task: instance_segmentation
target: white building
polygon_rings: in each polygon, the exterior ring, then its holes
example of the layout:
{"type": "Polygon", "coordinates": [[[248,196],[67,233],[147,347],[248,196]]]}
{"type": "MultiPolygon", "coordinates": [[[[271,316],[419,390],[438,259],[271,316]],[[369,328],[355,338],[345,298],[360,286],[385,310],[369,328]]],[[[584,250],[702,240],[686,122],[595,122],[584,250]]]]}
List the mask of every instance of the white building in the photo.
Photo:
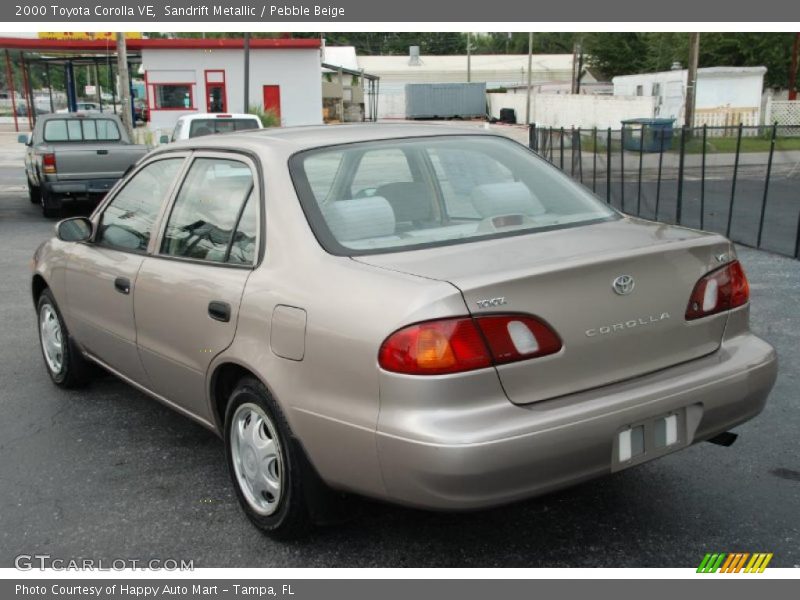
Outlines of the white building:
{"type": "Polygon", "coordinates": [[[250,44],[249,85],[247,102],[245,103],[243,39],[150,39],[132,41],[128,44],[141,51],[142,67],[146,90],[146,100],[150,113],[150,128],[158,132],[170,131],[180,116],[197,112],[245,112],[245,106],[260,106],[277,112],[284,126],[320,124],[322,120],[322,100],[320,80],[320,41],[316,39],[251,39],[250,44]]]}
{"type": "MultiPolygon", "coordinates": [[[[467,55],[421,55],[412,46],[409,55],[389,56],[358,56],[358,66],[365,71],[380,77],[380,90],[378,112],[379,118],[405,118],[405,84],[410,83],[443,83],[468,81],[467,55]]],[[[486,83],[488,89],[526,84],[527,78],[528,55],[471,55],[469,81],[486,83]]],[[[571,81],[573,65],[573,54],[552,54],[548,55],[533,55],[532,60],[532,83],[571,81]]],[[[587,73],[583,81],[595,81],[587,73]]]]}
{"type": "MultiPolygon", "coordinates": [[[[740,121],[745,125],[760,125],[762,118],[762,96],[765,67],[715,67],[698,69],[695,126],[706,124],[710,126],[738,125],[740,121]]],[[[619,76],[613,78],[614,96],[652,96],[655,100],[655,118],[675,118],[680,124],[684,118],[688,73],[685,68],[662,72],[619,76]]]]}

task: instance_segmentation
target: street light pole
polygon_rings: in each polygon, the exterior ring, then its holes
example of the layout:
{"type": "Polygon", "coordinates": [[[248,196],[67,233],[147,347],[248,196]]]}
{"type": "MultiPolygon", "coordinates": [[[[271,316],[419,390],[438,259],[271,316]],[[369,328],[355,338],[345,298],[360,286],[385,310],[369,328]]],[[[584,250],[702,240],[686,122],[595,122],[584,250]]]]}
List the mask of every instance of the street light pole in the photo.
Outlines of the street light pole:
{"type": "Polygon", "coordinates": [[[529,31],[528,48],[527,79],[526,109],[525,116],[525,124],[530,126],[530,110],[531,94],[532,72],[532,60],[533,38],[533,33],[529,31]]]}
{"type": "Polygon", "coordinates": [[[471,33],[467,31],[467,82],[471,82],[471,33]]]}
{"type": "Polygon", "coordinates": [[[684,125],[690,130],[694,127],[696,98],[697,72],[699,59],[700,33],[690,33],[689,48],[689,61],[687,79],[685,117],[684,125]]]}
{"type": "Polygon", "coordinates": [[[133,139],[133,128],[134,124],[131,103],[131,94],[125,34],[121,32],[116,32],[116,38],[118,75],[122,108],[122,118],[123,124],[128,132],[131,139],[133,139]]]}
{"type": "Polygon", "coordinates": [[[243,113],[249,113],[249,74],[250,52],[250,33],[245,31],[244,36],[244,82],[243,113]]]}

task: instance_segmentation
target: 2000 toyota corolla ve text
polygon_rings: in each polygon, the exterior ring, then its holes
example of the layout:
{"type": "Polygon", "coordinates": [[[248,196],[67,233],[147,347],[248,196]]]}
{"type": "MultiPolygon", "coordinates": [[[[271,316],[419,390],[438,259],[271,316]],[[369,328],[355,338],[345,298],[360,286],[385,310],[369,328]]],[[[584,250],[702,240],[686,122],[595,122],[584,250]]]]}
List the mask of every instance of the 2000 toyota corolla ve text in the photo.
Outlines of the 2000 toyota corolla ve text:
{"type": "Polygon", "coordinates": [[[748,330],[749,285],[731,243],[718,235],[631,218],[616,212],[517,142],[483,132],[417,125],[369,125],[268,130],[192,140],[153,151],[113,189],[89,219],[66,219],[35,253],[32,286],[45,365],[54,382],[65,387],[84,383],[90,360],[223,436],[232,479],[243,509],[256,525],[278,536],[300,531],[323,490],[347,491],[429,509],[474,509],[515,501],[647,461],[722,433],[760,413],[777,374],[775,352],[748,330]]]}

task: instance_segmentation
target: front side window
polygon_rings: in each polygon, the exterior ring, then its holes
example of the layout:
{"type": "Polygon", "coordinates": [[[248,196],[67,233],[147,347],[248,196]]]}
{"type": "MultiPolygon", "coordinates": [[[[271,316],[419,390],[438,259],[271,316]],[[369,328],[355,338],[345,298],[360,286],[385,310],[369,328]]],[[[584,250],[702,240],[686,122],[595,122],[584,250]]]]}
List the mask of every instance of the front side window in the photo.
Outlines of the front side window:
{"type": "Polygon", "coordinates": [[[340,255],[352,255],[467,242],[479,239],[522,234],[615,218],[617,214],[577,183],[515,142],[502,137],[462,135],[398,139],[325,147],[299,153],[290,158],[290,170],[303,208],[318,239],[329,252],[340,255]]]}
{"type": "Polygon", "coordinates": [[[76,118],[74,119],[53,119],[45,122],[43,134],[44,140],[48,142],[71,142],[94,141],[117,141],[121,139],[119,128],[114,120],[108,119],[76,118]]]}
{"type": "Polygon", "coordinates": [[[251,264],[255,253],[256,223],[256,201],[252,198],[254,178],[248,165],[236,160],[209,158],[198,158],[192,163],[175,202],[166,227],[161,249],[162,254],[176,257],[215,262],[228,262],[240,264],[251,264]]]}
{"type": "Polygon", "coordinates": [[[141,169],[132,177],[106,207],[102,215],[96,239],[97,243],[118,249],[137,252],[145,252],[152,234],[152,230],[163,203],[184,161],[183,157],[153,161],[141,169]]]}

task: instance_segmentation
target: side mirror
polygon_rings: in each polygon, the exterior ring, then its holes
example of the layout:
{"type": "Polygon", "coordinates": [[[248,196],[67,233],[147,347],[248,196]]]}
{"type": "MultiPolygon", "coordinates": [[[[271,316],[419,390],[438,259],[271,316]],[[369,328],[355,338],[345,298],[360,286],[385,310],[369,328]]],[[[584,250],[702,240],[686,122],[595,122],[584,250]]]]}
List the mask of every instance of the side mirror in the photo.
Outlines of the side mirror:
{"type": "Polygon", "coordinates": [[[30,139],[28,134],[19,134],[17,140],[18,138],[18,142],[26,145],[29,143],[29,139],[30,139]]]}
{"type": "Polygon", "coordinates": [[[58,239],[68,242],[80,242],[89,240],[93,232],[93,224],[87,217],[74,217],[60,221],[56,226],[56,232],[58,239]]]}
{"type": "Polygon", "coordinates": [[[159,139],[159,143],[162,144],[168,144],[170,141],[169,136],[165,135],[161,135],[159,139]]]}

